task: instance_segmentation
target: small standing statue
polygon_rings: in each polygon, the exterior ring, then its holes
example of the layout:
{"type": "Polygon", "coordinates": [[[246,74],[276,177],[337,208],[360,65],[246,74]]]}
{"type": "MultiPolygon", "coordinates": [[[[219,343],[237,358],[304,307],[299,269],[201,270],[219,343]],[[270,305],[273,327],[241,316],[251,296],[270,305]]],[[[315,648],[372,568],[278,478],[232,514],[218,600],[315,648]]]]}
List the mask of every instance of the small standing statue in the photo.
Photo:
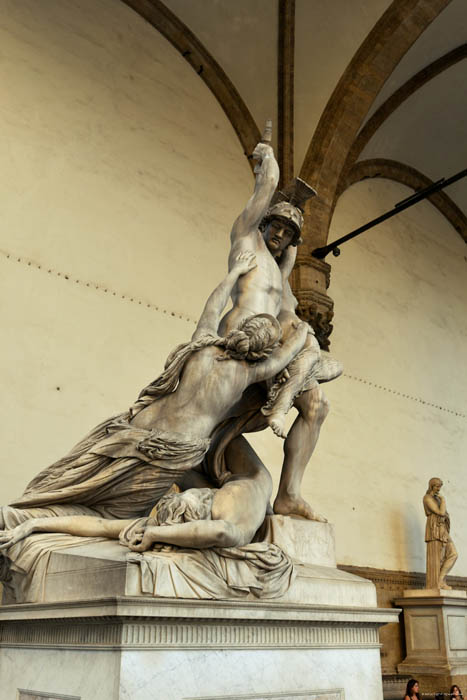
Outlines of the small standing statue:
{"type": "Polygon", "coordinates": [[[426,589],[452,589],[445,581],[447,575],[457,560],[458,554],[455,546],[450,536],[450,519],[446,509],[445,498],[439,493],[443,484],[441,479],[435,477],[430,479],[427,491],[423,499],[423,503],[427,519],[425,535],[425,540],[427,544],[427,562],[426,589]]]}

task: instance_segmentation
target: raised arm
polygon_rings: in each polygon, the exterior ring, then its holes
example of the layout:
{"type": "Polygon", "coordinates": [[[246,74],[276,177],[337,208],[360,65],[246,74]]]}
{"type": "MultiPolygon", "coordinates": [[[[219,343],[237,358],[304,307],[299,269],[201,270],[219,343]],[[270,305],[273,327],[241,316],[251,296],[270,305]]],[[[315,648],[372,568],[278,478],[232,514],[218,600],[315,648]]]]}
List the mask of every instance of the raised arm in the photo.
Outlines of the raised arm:
{"type": "Polygon", "coordinates": [[[224,310],[234,286],[240,276],[245,274],[256,267],[255,254],[249,250],[239,254],[236,259],[232,268],[224,279],[211,294],[207,301],[194,334],[193,333],[192,340],[196,340],[199,336],[208,333],[217,334],[217,331],[222,313],[224,310]]]}
{"type": "Polygon", "coordinates": [[[305,322],[298,321],[295,330],[279,348],[273,352],[270,358],[251,367],[252,379],[251,383],[259,382],[270,378],[282,371],[304,346],[309,328],[305,322]]]}
{"type": "Polygon", "coordinates": [[[269,207],[270,203],[278,184],[279,178],[279,168],[271,146],[261,142],[256,146],[252,157],[259,161],[255,168],[256,179],[254,192],[243,211],[235,221],[231,233],[231,241],[232,245],[238,242],[242,239],[256,233],[259,224],[265,215],[269,207]]]}

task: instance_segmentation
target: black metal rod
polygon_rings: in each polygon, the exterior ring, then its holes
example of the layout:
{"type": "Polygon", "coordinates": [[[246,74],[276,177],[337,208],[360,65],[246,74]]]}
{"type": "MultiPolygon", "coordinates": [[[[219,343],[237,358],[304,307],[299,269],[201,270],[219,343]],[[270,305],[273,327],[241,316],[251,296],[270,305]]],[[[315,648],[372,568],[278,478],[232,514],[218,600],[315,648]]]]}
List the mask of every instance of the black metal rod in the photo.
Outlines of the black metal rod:
{"type": "Polygon", "coordinates": [[[339,254],[338,248],[339,245],[357,236],[380,223],[396,215],[426,198],[432,194],[441,190],[461,179],[467,176],[467,169],[465,169],[447,179],[442,178],[398,203],[390,211],[383,214],[326,246],[317,248],[312,251],[312,255],[319,259],[323,259],[331,252],[337,251],[334,255],[339,254]]]}

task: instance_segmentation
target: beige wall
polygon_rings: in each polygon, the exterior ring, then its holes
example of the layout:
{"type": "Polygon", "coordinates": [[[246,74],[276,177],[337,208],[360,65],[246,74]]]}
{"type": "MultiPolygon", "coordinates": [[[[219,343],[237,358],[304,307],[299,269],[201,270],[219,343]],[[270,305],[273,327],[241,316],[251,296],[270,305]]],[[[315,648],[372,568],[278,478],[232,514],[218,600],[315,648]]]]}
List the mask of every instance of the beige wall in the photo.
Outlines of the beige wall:
{"type": "Polygon", "coordinates": [[[4,27],[1,31],[0,128],[2,134],[0,204],[2,215],[0,254],[3,400],[1,419],[5,449],[2,473],[2,498],[9,502],[38,470],[60,456],[96,422],[127,407],[141,389],[158,374],[171,347],[189,337],[207,295],[225,273],[229,227],[249,195],[253,179],[236,136],[209,90],[172,46],[124,4],[110,0],[64,2],[60,0],[1,2],[4,27]]]}
{"type": "MultiPolygon", "coordinates": [[[[424,571],[425,563],[423,496],[431,476],[442,477],[452,522],[452,534],[461,555],[453,573],[467,576],[467,528],[465,524],[465,483],[467,366],[465,362],[467,339],[466,254],[465,243],[437,210],[427,203],[422,203],[343,246],[340,258],[328,258],[333,265],[330,292],[335,302],[334,330],[331,339],[331,353],[345,364],[345,377],[322,387],[331,402],[331,411],[323,428],[318,446],[305,474],[303,494],[336,525],[337,560],[342,564],[411,571],[424,571]]],[[[411,192],[407,188],[387,180],[370,180],[353,186],[339,199],[329,238],[333,240],[389,209],[411,192]]],[[[264,433],[252,439],[277,479],[280,468],[279,439],[264,433]]]]}
{"type": "MultiPolygon", "coordinates": [[[[175,50],[122,3],[100,0],[2,2],[8,20],[0,36],[4,61],[0,64],[2,152],[0,197],[3,219],[0,261],[3,387],[3,500],[9,502],[38,470],[60,456],[96,422],[123,409],[159,371],[170,348],[190,335],[205,299],[225,271],[228,230],[249,195],[253,180],[236,137],[210,92],[175,50]]],[[[444,478],[454,535],[462,553],[455,572],[467,576],[466,529],[463,524],[462,479],[466,419],[427,404],[463,413],[467,386],[466,359],[465,244],[430,204],[423,204],[344,248],[341,257],[334,261],[331,292],[337,306],[331,351],[345,363],[346,376],[325,388],[333,406],[303,488],[305,495],[336,524],[339,562],[393,569],[424,570],[422,497],[429,477],[437,473],[444,478]],[[425,405],[399,394],[422,399],[425,405]]],[[[409,192],[384,180],[354,185],[339,201],[330,238],[335,238],[392,206],[409,192]]],[[[277,480],[281,461],[281,441],[267,431],[251,439],[277,480]]]]}
{"type": "MultiPolygon", "coordinates": [[[[421,501],[429,478],[436,475],[443,477],[453,533],[460,555],[455,573],[467,576],[467,533],[464,504],[465,481],[467,368],[466,363],[467,315],[465,242],[430,203],[421,203],[342,247],[342,256],[334,261],[330,292],[337,308],[331,350],[344,362],[346,376],[326,389],[334,406],[321,443],[312,480],[337,528],[339,561],[382,568],[424,571],[424,517],[421,501]],[[326,486],[331,480],[335,494],[326,486]]],[[[361,182],[348,190],[338,203],[330,236],[331,241],[380,214],[411,193],[408,189],[392,182],[381,180],[361,182]]]]}

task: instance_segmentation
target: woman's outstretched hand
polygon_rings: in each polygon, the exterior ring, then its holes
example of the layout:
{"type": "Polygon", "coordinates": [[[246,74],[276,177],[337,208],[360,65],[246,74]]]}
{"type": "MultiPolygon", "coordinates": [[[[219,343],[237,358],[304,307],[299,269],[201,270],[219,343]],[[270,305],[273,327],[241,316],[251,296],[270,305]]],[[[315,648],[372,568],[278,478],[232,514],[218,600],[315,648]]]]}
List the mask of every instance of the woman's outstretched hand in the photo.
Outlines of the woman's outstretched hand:
{"type": "Polygon", "coordinates": [[[255,253],[252,251],[244,251],[238,255],[233,266],[232,271],[234,271],[240,276],[245,274],[253,269],[257,266],[255,253]]]}
{"type": "Polygon", "coordinates": [[[34,524],[31,519],[12,529],[0,531],[0,550],[6,550],[18,542],[32,534],[34,531],[34,524]]]}

